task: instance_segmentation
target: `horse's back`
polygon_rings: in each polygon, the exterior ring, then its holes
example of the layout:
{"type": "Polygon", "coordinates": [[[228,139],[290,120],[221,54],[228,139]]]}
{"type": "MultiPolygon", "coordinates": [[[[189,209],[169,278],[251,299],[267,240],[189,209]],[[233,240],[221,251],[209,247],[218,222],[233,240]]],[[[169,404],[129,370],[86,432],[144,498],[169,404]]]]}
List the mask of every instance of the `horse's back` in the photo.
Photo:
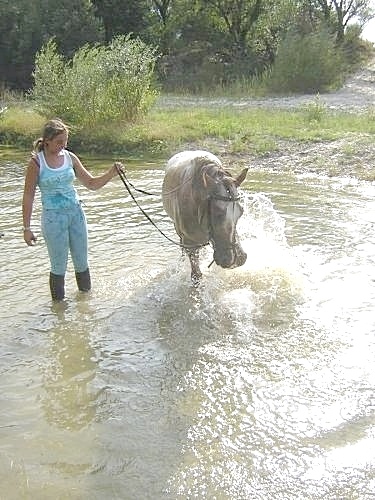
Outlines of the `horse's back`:
{"type": "Polygon", "coordinates": [[[184,198],[186,199],[187,192],[191,192],[192,186],[192,181],[196,173],[200,171],[204,164],[213,163],[221,167],[222,165],[219,159],[210,152],[202,150],[188,150],[177,153],[169,159],[166,165],[162,188],[162,193],[164,208],[167,208],[167,213],[171,212],[170,204],[177,204],[184,198]]]}
{"type": "Polygon", "coordinates": [[[193,169],[197,167],[197,165],[202,165],[206,163],[212,163],[216,164],[221,167],[222,165],[220,160],[213,154],[207,151],[201,150],[186,150],[188,151],[183,151],[176,154],[169,159],[166,165],[165,174],[168,177],[174,175],[180,175],[184,173],[184,171],[193,169]]]}

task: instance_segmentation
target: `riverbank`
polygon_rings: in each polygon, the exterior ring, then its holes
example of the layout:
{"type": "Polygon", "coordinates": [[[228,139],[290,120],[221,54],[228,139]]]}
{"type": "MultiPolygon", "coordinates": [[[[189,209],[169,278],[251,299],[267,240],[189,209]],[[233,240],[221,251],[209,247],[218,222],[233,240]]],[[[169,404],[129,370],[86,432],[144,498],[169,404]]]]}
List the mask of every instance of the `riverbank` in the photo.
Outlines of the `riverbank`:
{"type": "Polygon", "coordinates": [[[208,141],[203,144],[187,144],[186,148],[190,149],[203,148],[215,152],[222,160],[226,167],[239,170],[245,166],[252,168],[274,171],[292,172],[298,174],[305,174],[309,173],[329,176],[352,177],[360,180],[375,181],[375,146],[373,134],[353,134],[341,139],[329,141],[305,142],[279,140],[273,151],[260,154],[255,154],[247,152],[234,153],[228,152],[227,144],[216,141],[208,141]]]}
{"type": "MultiPolygon", "coordinates": [[[[176,152],[185,149],[206,149],[218,155],[227,167],[241,168],[244,164],[250,167],[298,172],[310,172],[328,175],[352,176],[364,180],[374,180],[375,136],[375,61],[357,73],[337,92],[316,96],[311,95],[245,99],[161,96],[149,114],[138,124],[118,124],[77,131],[73,127],[68,146],[80,154],[121,158],[148,158],[163,161],[176,152]]],[[[26,105],[11,107],[0,116],[0,143],[28,149],[39,135],[45,119],[26,105]]]]}
{"type": "MultiPolygon", "coordinates": [[[[307,95],[276,97],[257,99],[216,99],[208,99],[187,97],[181,98],[167,97],[161,98],[161,104],[167,108],[186,107],[190,109],[203,105],[214,108],[220,107],[239,111],[245,109],[266,109],[303,113],[310,130],[315,127],[317,134],[314,139],[312,133],[311,140],[298,138],[298,134],[288,139],[278,136],[269,137],[270,149],[263,151],[251,151],[231,152],[234,141],[205,140],[203,146],[219,155],[228,166],[247,166],[272,170],[290,171],[296,173],[312,173],[331,176],[347,176],[369,181],[375,181],[375,143],[374,139],[375,109],[375,58],[365,67],[352,76],[339,91],[316,96],[307,95]],[[362,130],[344,130],[340,123],[342,113],[351,116],[353,121],[366,117],[368,121],[362,130]],[[337,117],[337,131],[341,137],[324,136],[327,116],[337,117]]],[[[202,147],[202,143],[185,145],[189,148],[202,147]]]]}

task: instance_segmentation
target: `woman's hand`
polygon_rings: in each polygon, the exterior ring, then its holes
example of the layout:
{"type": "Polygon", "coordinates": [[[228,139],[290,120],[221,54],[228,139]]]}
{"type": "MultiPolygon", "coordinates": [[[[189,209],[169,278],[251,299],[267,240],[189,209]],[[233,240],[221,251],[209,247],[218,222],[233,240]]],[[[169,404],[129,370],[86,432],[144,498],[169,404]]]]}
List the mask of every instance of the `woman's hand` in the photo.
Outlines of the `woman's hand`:
{"type": "Polygon", "coordinates": [[[115,162],[113,166],[115,173],[120,175],[120,173],[124,174],[125,172],[125,168],[123,164],[124,163],[119,162],[115,162]]]}
{"type": "Polygon", "coordinates": [[[30,229],[26,229],[25,231],[24,229],[24,240],[28,246],[32,246],[35,245],[37,239],[36,238],[33,233],[30,229]]]}

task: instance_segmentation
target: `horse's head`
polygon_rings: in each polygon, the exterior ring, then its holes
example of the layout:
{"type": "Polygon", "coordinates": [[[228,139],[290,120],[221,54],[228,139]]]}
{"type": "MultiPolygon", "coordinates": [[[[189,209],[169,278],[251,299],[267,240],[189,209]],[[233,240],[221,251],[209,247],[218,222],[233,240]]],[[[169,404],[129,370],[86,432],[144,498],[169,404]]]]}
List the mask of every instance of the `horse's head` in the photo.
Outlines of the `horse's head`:
{"type": "Polygon", "coordinates": [[[208,203],[207,211],[207,215],[209,238],[213,245],[214,251],[214,260],[216,264],[224,268],[232,268],[240,266],[246,262],[247,256],[243,250],[239,241],[236,229],[237,223],[243,213],[243,209],[239,201],[238,188],[247,176],[248,168],[244,169],[237,177],[233,177],[226,171],[220,168],[213,168],[212,165],[203,170],[203,184],[206,190],[208,203]]]}

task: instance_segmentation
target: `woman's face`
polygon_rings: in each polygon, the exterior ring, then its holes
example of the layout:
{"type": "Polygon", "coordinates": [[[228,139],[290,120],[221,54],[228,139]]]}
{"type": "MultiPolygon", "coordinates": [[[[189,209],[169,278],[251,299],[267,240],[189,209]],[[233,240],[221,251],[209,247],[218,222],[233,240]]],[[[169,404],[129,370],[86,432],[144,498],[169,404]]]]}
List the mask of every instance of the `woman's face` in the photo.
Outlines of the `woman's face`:
{"type": "Polygon", "coordinates": [[[68,140],[68,133],[67,131],[63,131],[57,135],[52,139],[45,140],[45,146],[51,154],[52,153],[60,153],[62,150],[66,148],[68,140]]]}

